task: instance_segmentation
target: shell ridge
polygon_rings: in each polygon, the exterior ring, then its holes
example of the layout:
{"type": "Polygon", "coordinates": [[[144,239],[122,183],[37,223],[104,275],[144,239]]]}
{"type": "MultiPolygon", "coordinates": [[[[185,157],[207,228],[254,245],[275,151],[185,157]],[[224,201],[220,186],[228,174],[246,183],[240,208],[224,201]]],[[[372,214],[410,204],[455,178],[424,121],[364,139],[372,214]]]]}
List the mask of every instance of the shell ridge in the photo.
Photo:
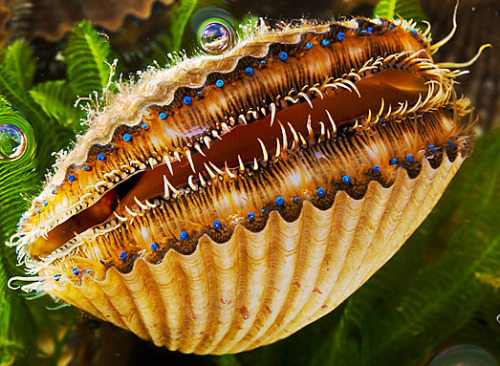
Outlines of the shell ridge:
{"type": "MultiPolygon", "coordinates": [[[[307,312],[302,308],[293,319],[290,320],[289,325],[290,329],[296,329],[299,324],[307,317],[306,313],[315,313],[323,307],[329,298],[332,291],[334,291],[335,286],[331,287],[331,291],[326,291],[325,281],[328,284],[329,280],[322,281],[319,275],[316,280],[315,287],[318,290],[312,294],[314,298],[314,302],[308,305],[308,311],[307,312]]],[[[378,184],[374,181],[371,181],[367,193],[377,189],[387,192],[388,195],[392,195],[398,184],[393,184],[387,187],[378,184]]],[[[327,260],[324,260],[321,266],[321,271],[323,272],[327,271],[326,266],[328,266],[327,260]]],[[[339,274],[337,274],[337,279],[345,265],[345,260],[347,259],[348,253],[344,257],[345,259],[341,266],[339,266],[339,274]]],[[[387,199],[385,205],[387,210],[390,206],[390,203],[387,199]]]]}
{"type": "MultiPolygon", "coordinates": [[[[291,320],[295,318],[296,314],[302,312],[307,300],[313,292],[316,284],[315,280],[318,276],[321,269],[321,265],[324,260],[333,229],[333,226],[328,223],[333,220],[334,210],[331,208],[325,211],[311,210],[311,215],[316,216],[309,225],[306,225],[306,221],[302,218],[302,227],[303,231],[300,242],[299,258],[293,276],[293,285],[292,289],[288,294],[285,303],[288,306],[280,309],[277,319],[281,319],[281,328],[276,321],[272,326],[274,328],[271,334],[266,334],[266,340],[259,338],[255,341],[265,343],[267,339],[271,338],[277,333],[283,331],[287,332],[287,327],[291,320]],[[322,228],[327,228],[327,232],[325,236],[312,235],[312,232],[322,228]],[[313,278],[312,283],[306,283],[313,278]],[[312,240],[317,237],[322,239],[312,240]]],[[[281,219],[281,224],[284,229],[291,224],[281,219]]]]}
{"type": "Polygon", "coordinates": [[[139,258],[134,264],[137,270],[123,275],[124,283],[129,290],[132,297],[141,316],[142,321],[147,329],[149,334],[154,342],[159,345],[167,343],[167,339],[165,332],[160,324],[165,324],[165,315],[166,313],[163,302],[159,296],[158,286],[155,281],[148,281],[145,279],[153,277],[147,262],[139,258]]]}
{"type": "MultiPolygon", "coordinates": [[[[205,349],[205,353],[214,353],[218,354],[227,353],[228,348],[227,344],[235,341],[240,333],[245,333],[248,328],[249,321],[253,326],[253,321],[256,313],[251,305],[251,301],[259,301],[262,297],[263,290],[260,293],[260,297],[254,299],[249,292],[253,285],[259,285],[255,281],[256,274],[255,267],[252,263],[254,260],[250,257],[256,254],[251,248],[251,243],[248,239],[248,235],[254,235],[241,226],[238,226],[238,230],[235,229],[235,235],[231,242],[238,257],[237,270],[237,285],[235,291],[235,298],[229,299],[225,299],[226,302],[231,302],[232,308],[228,314],[229,322],[220,332],[214,342],[205,349]]],[[[261,273],[263,268],[267,268],[267,261],[262,262],[257,262],[261,273]]],[[[260,233],[255,233],[257,237],[265,237],[261,231],[260,233]]],[[[265,253],[268,251],[264,249],[264,259],[266,258],[265,253]]],[[[262,275],[256,277],[262,279],[262,275]]],[[[264,244],[263,248],[269,247],[264,244]]],[[[260,281],[260,286],[263,282],[264,281],[260,281]]],[[[257,254],[261,255],[259,250],[257,254]]],[[[265,269],[264,274],[268,272],[265,269]]]]}
{"type": "MultiPolygon", "coordinates": [[[[265,236],[268,243],[266,251],[266,260],[264,266],[265,270],[264,277],[265,286],[256,289],[252,292],[257,292],[261,300],[259,305],[255,309],[251,325],[252,331],[242,333],[223,348],[218,348],[218,351],[232,352],[232,350],[242,344],[246,338],[255,336],[252,333],[256,331],[259,332],[262,326],[271,320],[274,312],[273,305],[273,294],[276,290],[276,274],[280,267],[274,264],[278,259],[280,250],[282,250],[282,240],[276,238],[276,235],[271,231],[271,227],[278,225],[282,222],[282,216],[277,212],[271,212],[264,230],[260,232],[251,232],[251,236],[265,236]]],[[[253,288],[259,279],[255,279],[255,284],[251,284],[253,288]]],[[[254,244],[251,247],[258,246],[254,244]]]]}
{"type": "MultiPolygon", "coordinates": [[[[212,252],[213,256],[212,264],[216,273],[215,278],[216,295],[214,307],[218,310],[212,316],[211,324],[218,324],[214,335],[206,334],[197,346],[196,352],[202,354],[212,353],[217,344],[226,338],[233,324],[237,306],[235,303],[235,298],[240,298],[241,294],[242,281],[245,265],[238,265],[244,258],[245,253],[240,253],[241,248],[236,244],[236,240],[233,239],[221,245],[217,244],[210,240],[208,236],[203,236],[203,246],[208,253],[207,258],[212,252]]],[[[240,242],[240,247],[245,248],[245,244],[240,242]]]]}
{"type": "MultiPolygon", "coordinates": [[[[254,239],[261,237],[268,243],[266,252],[265,262],[258,264],[257,268],[264,272],[259,276],[252,276],[254,279],[246,284],[245,295],[247,302],[241,302],[243,312],[242,315],[246,315],[247,320],[251,322],[244,329],[236,330],[229,342],[225,342],[214,349],[219,354],[231,352],[242,343],[245,338],[254,336],[252,333],[256,332],[273,317],[273,294],[277,291],[276,280],[276,273],[279,273],[279,266],[274,264],[280,257],[279,253],[282,249],[282,238],[277,239],[275,234],[270,231],[270,228],[278,225],[281,219],[278,213],[271,213],[265,228],[262,232],[252,232],[242,226],[242,230],[248,238],[254,239]],[[260,278],[264,278],[264,285],[260,284],[256,289],[255,286],[260,278]]],[[[245,242],[250,242],[246,238],[245,242]]],[[[256,253],[252,249],[251,253],[256,253]]],[[[259,245],[253,244],[252,247],[259,245]]]]}
{"type": "Polygon", "coordinates": [[[360,226],[363,226],[363,219],[367,218],[370,207],[376,206],[376,202],[371,201],[372,197],[376,196],[377,192],[381,192],[384,196],[384,207],[378,209],[377,216],[383,215],[390,199],[394,194],[394,187],[398,186],[402,181],[407,181],[411,179],[401,169],[395,182],[390,188],[386,188],[379,185],[372,185],[370,190],[363,199],[364,203],[358,224],[355,230],[355,233],[349,246],[349,252],[347,253],[345,263],[356,263],[357,268],[352,268],[345,265],[340,269],[339,278],[336,283],[331,289],[322,307],[316,310],[318,312],[324,312],[337,306],[341,299],[347,298],[352,291],[349,287],[359,287],[359,282],[357,282],[358,286],[351,286],[351,282],[355,281],[356,273],[364,263],[364,261],[373,241],[367,242],[360,237],[360,226]],[[334,296],[337,302],[334,304],[329,303],[334,296]],[[351,255],[355,259],[350,259],[351,255]]]}
{"type": "MultiPolygon", "coordinates": [[[[213,343],[214,333],[213,335],[212,330],[220,331],[220,319],[221,309],[217,305],[219,302],[221,287],[217,282],[227,269],[223,262],[217,259],[222,252],[222,248],[212,244],[212,242],[205,240],[199,244],[200,248],[200,255],[204,264],[204,275],[206,278],[207,288],[210,295],[207,299],[208,303],[206,314],[206,321],[203,328],[200,329],[198,336],[191,346],[191,352],[201,354],[206,353],[206,347],[204,343],[213,343]]],[[[234,247],[233,241],[224,246],[227,258],[233,263],[241,261],[241,256],[237,255],[236,258],[230,255],[234,247]]]]}
{"type": "MultiPolygon", "coordinates": [[[[417,184],[416,179],[412,180],[409,176],[402,175],[401,180],[407,180],[411,189],[409,189],[404,185],[394,185],[391,199],[387,203],[387,207],[383,217],[382,222],[374,236],[374,241],[382,240],[387,243],[390,243],[390,238],[394,232],[402,219],[403,214],[407,208],[413,194],[416,184],[417,184]],[[384,237],[382,230],[387,233],[384,237]],[[394,207],[398,207],[397,212],[394,207]],[[388,210],[392,208],[392,211],[388,210]]],[[[374,273],[376,265],[375,263],[369,272],[374,273]]],[[[379,248],[379,252],[384,251],[385,247],[379,248]]],[[[367,280],[368,276],[360,282],[364,283],[367,280]]],[[[379,257],[378,252],[376,252],[375,257],[379,257]]]]}
{"type": "MultiPolygon", "coordinates": [[[[177,301],[183,301],[187,296],[186,294],[187,288],[178,285],[184,275],[178,263],[178,257],[175,251],[171,251],[166,254],[166,259],[159,263],[151,263],[144,260],[150,268],[156,286],[161,289],[160,294],[162,300],[165,313],[164,314],[166,321],[164,329],[167,331],[167,346],[172,349],[176,350],[179,348],[182,337],[183,330],[187,328],[187,320],[185,314],[186,312],[181,310],[186,306],[182,303],[178,307],[177,301]]],[[[156,344],[159,341],[154,340],[156,344]]]]}
{"type": "Polygon", "coordinates": [[[97,307],[103,309],[91,314],[102,319],[111,321],[118,326],[124,329],[129,329],[122,319],[121,315],[116,308],[110,301],[94,278],[88,278],[84,278],[83,281],[87,281],[89,286],[85,286],[75,287],[73,283],[66,285],[66,288],[58,293],[61,298],[65,299],[70,303],[74,303],[75,301],[76,292],[81,291],[90,304],[92,304],[97,311],[97,307]],[[66,295],[68,294],[75,294],[74,296],[66,295]]]}
{"type": "Polygon", "coordinates": [[[141,315],[137,313],[136,307],[130,304],[135,304],[135,300],[124,282],[120,273],[112,267],[106,274],[108,281],[101,282],[101,288],[116,309],[130,309],[126,314],[120,314],[127,327],[141,338],[143,339],[147,339],[147,331],[141,315]]]}
{"type": "Polygon", "coordinates": [[[204,253],[204,248],[196,249],[193,253],[186,255],[178,253],[175,255],[181,269],[186,277],[187,289],[186,293],[188,298],[186,300],[189,305],[189,315],[188,313],[186,328],[191,330],[184,335],[185,342],[180,350],[186,353],[195,351],[198,342],[203,338],[203,333],[208,325],[209,315],[206,310],[213,301],[213,295],[209,294],[208,276],[213,276],[213,271],[209,270],[209,264],[203,261],[204,253]]]}
{"type": "MultiPolygon", "coordinates": [[[[344,252],[342,257],[342,266],[336,266],[342,269],[348,256],[349,245],[345,243],[351,241],[350,235],[345,231],[353,231],[358,224],[359,220],[359,217],[353,222],[349,220],[351,209],[354,212],[359,210],[360,205],[364,205],[361,201],[352,199],[345,193],[339,192],[336,197],[334,204],[331,208],[334,219],[338,226],[348,223],[348,229],[344,228],[341,236],[335,238],[336,242],[335,244],[331,243],[328,246],[327,254],[325,260],[328,263],[331,259],[331,255],[332,251],[340,250],[342,252],[342,248],[346,248],[348,252],[344,252]],[[338,219],[340,215],[341,219],[338,219]],[[343,209],[339,207],[344,207],[343,209]]],[[[335,270],[328,273],[323,272],[323,279],[330,284],[327,286],[330,287],[332,283],[336,283],[340,274],[340,270],[335,270]],[[326,280],[327,277],[330,280],[326,280]]],[[[269,343],[270,335],[264,334],[260,338],[255,338],[247,348],[251,349],[256,347],[260,344],[264,344],[269,343]]],[[[315,211],[312,204],[308,204],[309,210],[315,211]]],[[[282,329],[279,329],[274,331],[277,333],[282,329]]]]}

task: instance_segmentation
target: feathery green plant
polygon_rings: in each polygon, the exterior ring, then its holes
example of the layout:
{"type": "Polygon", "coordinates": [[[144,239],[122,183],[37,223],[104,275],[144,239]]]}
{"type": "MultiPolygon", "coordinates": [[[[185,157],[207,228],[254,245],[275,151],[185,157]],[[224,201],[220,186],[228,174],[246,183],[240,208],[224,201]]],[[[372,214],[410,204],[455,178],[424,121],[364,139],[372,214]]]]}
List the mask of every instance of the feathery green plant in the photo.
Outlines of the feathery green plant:
{"type": "Polygon", "coordinates": [[[418,22],[426,19],[426,16],[418,0],[380,0],[375,7],[374,12],[374,16],[384,17],[390,19],[395,19],[398,15],[405,19],[412,19],[418,22]]]}
{"type": "Polygon", "coordinates": [[[88,21],[83,21],[74,28],[69,36],[68,42],[63,52],[67,68],[67,80],[46,81],[37,85],[30,90],[30,94],[33,99],[47,115],[63,127],[69,128],[72,133],[81,132],[84,126],[80,122],[85,116],[85,112],[81,109],[75,107],[75,102],[81,97],[93,96],[96,92],[101,93],[103,89],[109,82],[111,69],[107,61],[109,53],[109,46],[106,38],[97,32],[88,21]]]}
{"type": "Polygon", "coordinates": [[[199,0],[186,0],[174,4],[170,12],[169,17],[171,21],[168,26],[168,29],[165,35],[161,37],[152,55],[146,61],[147,64],[151,64],[154,60],[161,65],[167,64],[169,61],[166,56],[170,53],[177,53],[181,50],[181,46],[186,29],[188,26],[190,18],[197,7],[199,0]]]}
{"type": "MultiPolygon", "coordinates": [[[[105,63],[109,50],[106,40],[95,31],[85,20],[74,28],[64,52],[67,68],[68,80],[47,81],[33,86],[35,62],[30,46],[24,41],[17,41],[10,46],[0,64],[0,111],[0,124],[10,124],[19,127],[27,138],[27,147],[22,157],[14,161],[0,161],[0,242],[6,242],[14,232],[21,213],[28,208],[26,198],[35,196],[39,191],[46,171],[52,165],[54,158],[52,152],[65,148],[76,133],[82,130],[81,120],[86,114],[74,106],[77,99],[102,90],[108,83],[111,68],[105,63]]],[[[68,308],[62,311],[49,311],[46,307],[55,305],[50,298],[31,300],[17,292],[12,292],[4,285],[0,289],[0,365],[6,365],[13,362],[25,364],[55,364],[73,321],[74,312],[68,308]],[[45,354],[40,345],[48,340],[55,346],[51,354],[45,354]]],[[[15,251],[2,245],[0,249],[0,280],[5,284],[10,277],[22,275],[22,270],[16,266],[15,251]]]]}
{"type": "Polygon", "coordinates": [[[100,34],[94,30],[90,22],[83,21],[73,29],[69,37],[68,43],[63,53],[67,64],[67,71],[69,83],[73,91],[81,96],[86,96],[96,92],[101,92],[104,87],[108,84],[110,73],[110,67],[105,63],[109,54],[109,45],[105,36],[100,34]]]}
{"type": "Polygon", "coordinates": [[[73,90],[69,84],[64,80],[58,80],[54,81],[47,81],[34,86],[29,92],[34,101],[41,107],[45,114],[56,121],[60,122],[64,126],[76,126],[79,122],[80,114],[77,108],[70,108],[75,101],[75,98],[73,90]]]}

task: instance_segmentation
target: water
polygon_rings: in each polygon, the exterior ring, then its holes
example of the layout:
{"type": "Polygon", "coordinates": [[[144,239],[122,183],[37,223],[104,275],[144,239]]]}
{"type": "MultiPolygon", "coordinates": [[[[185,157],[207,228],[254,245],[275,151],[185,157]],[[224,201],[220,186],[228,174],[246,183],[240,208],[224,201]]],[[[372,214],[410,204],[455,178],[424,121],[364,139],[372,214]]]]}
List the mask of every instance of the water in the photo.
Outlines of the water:
{"type": "MultiPolygon", "coordinates": [[[[88,18],[108,38],[111,46],[111,58],[118,58],[118,70],[125,78],[155,62],[161,66],[171,63],[177,51],[190,55],[202,53],[220,55],[235,45],[242,33],[239,24],[254,24],[260,16],[267,17],[268,21],[283,19],[295,20],[301,17],[329,19],[351,14],[371,16],[373,8],[370,1],[238,1],[200,1],[192,7],[173,5],[168,1],[157,2],[143,14],[134,7],[134,2],[123,2],[116,8],[116,1],[88,2],[76,1],[70,2],[19,2],[33,5],[21,9],[10,7],[3,39],[4,48],[15,39],[26,39],[33,49],[37,62],[34,79],[36,84],[56,80],[66,80],[65,57],[64,53],[72,23],[88,18]]],[[[329,346],[346,340],[335,338],[346,333],[337,330],[350,325],[342,323],[342,315],[350,310],[347,305],[283,342],[238,356],[228,356],[224,358],[184,355],[160,349],[110,325],[80,316],[73,326],[73,313],[65,320],[49,311],[47,317],[56,317],[52,331],[56,341],[39,328],[26,328],[21,331],[28,333],[35,329],[42,335],[37,341],[48,353],[44,362],[54,365],[56,357],[62,364],[81,365],[129,365],[142,363],[157,364],[176,363],[189,365],[230,364],[252,365],[263,364],[314,364],[312,360],[328,362],[335,357],[328,353],[329,346]]],[[[470,96],[477,107],[481,132],[500,126],[500,70],[497,62],[500,46],[499,5],[493,0],[483,2],[462,1],[460,5],[458,34],[438,56],[442,60],[463,61],[471,58],[481,44],[491,42],[496,46],[477,62],[459,90],[470,96]]],[[[436,328],[450,327],[451,331],[438,333],[443,339],[436,341],[431,333],[424,329],[412,355],[401,364],[456,365],[496,365],[499,359],[500,341],[500,325],[494,320],[500,310],[485,304],[498,302],[498,295],[491,294],[476,311],[476,317],[454,319],[460,326],[436,324],[436,328]],[[468,361],[471,354],[480,354],[483,363],[468,361]],[[462,346],[470,342],[478,346],[462,346]]],[[[0,119],[0,159],[13,161],[21,157],[29,141],[18,125],[0,119]]],[[[423,1],[423,8],[435,28],[434,39],[442,39],[451,28],[452,11],[455,1],[423,1]]],[[[377,343],[355,332],[364,327],[360,325],[352,328],[345,338],[358,341],[361,349],[352,349],[353,359],[362,354],[366,345],[372,346],[377,343]]],[[[39,141],[49,140],[54,137],[36,132],[28,138],[39,141]]],[[[386,304],[382,298],[366,307],[388,306],[389,311],[398,312],[386,304]]],[[[46,108],[57,116],[57,103],[46,108]]],[[[61,134],[65,142],[71,137],[71,133],[61,134]]],[[[418,324],[413,324],[415,334],[421,331],[418,324]]],[[[31,109],[23,105],[12,105],[23,110],[31,109]]],[[[33,357],[26,349],[27,360],[33,357]]],[[[48,166],[38,167],[43,173],[48,166]]],[[[352,347],[356,342],[345,342],[352,347]]]]}

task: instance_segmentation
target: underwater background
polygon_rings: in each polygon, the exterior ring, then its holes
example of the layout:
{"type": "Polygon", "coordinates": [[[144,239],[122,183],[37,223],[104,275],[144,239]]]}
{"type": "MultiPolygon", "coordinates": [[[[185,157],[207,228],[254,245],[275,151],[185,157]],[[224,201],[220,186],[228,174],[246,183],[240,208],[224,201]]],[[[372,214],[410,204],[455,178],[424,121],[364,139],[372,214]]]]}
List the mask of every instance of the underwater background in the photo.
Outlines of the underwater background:
{"type": "MultiPolygon", "coordinates": [[[[477,116],[475,149],[428,218],[395,256],[361,288],[333,312],[286,339],[271,345],[237,355],[213,356],[186,355],[157,347],[113,326],[44,296],[15,292],[7,286],[10,277],[23,276],[23,269],[16,266],[16,250],[1,245],[0,253],[0,365],[242,365],[498,365],[500,361],[500,65],[500,4],[498,0],[461,0],[458,11],[458,31],[450,42],[439,52],[437,61],[463,62],[472,58],[482,44],[492,44],[461,79],[457,91],[470,97],[477,116]]],[[[208,22],[215,21],[229,31],[229,42],[236,42],[241,24],[250,24],[265,16],[268,22],[305,18],[334,19],[353,15],[413,18],[430,22],[434,40],[443,39],[451,29],[455,0],[355,1],[313,0],[305,1],[141,0],[44,0],[0,0],[0,242],[5,243],[14,232],[29,199],[38,193],[57,152],[70,146],[76,135],[86,131],[86,114],[105,106],[107,97],[115,90],[114,82],[137,78],[137,72],[151,65],[167,66],[184,57],[211,51],[202,31],[208,22]]]]}

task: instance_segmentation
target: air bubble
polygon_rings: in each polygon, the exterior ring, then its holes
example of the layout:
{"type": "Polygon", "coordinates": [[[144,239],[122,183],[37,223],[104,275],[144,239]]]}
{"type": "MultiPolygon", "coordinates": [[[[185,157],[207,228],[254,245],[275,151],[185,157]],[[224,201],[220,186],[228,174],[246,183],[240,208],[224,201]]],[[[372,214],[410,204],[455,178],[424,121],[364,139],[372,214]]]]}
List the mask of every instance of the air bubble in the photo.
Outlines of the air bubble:
{"type": "Polygon", "coordinates": [[[498,364],[494,357],[489,352],[482,348],[471,344],[458,344],[460,345],[455,345],[443,350],[428,363],[428,366],[439,366],[462,365],[487,366],[498,366],[498,364]]]}
{"type": "Polygon", "coordinates": [[[0,127],[0,160],[15,160],[21,157],[25,151],[27,146],[27,142],[26,137],[22,130],[15,125],[11,124],[2,124],[0,127]]]}
{"type": "Polygon", "coordinates": [[[207,23],[203,26],[199,32],[198,37],[199,43],[203,50],[211,54],[219,54],[230,48],[233,43],[234,43],[235,35],[234,29],[229,25],[218,21],[212,21],[207,23]]]}

